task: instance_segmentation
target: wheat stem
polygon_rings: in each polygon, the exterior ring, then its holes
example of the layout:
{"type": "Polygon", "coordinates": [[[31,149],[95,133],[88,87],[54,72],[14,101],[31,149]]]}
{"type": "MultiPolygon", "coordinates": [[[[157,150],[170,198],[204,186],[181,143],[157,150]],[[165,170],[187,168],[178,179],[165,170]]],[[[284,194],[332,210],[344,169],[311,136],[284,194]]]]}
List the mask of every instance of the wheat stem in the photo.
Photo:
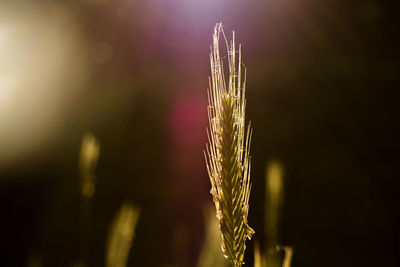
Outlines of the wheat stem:
{"type": "Polygon", "coordinates": [[[209,120],[208,141],[205,154],[207,168],[212,188],[211,189],[222,236],[222,248],[225,258],[235,267],[242,267],[246,244],[246,239],[250,239],[254,231],[248,226],[247,221],[249,207],[250,183],[250,155],[251,129],[249,124],[246,132],[245,125],[245,82],[246,72],[242,78],[241,45],[237,53],[235,48],[234,31],[232,40],[229,45],[223,30],[222,23],[217,23],[214,29],[213,40],[210,56],[211,70],[210,87],[208,93],[209,102],[208,111],[209,120]],[[224,75],[223,61],[220,55],[219,44],[221,34],[227,47],[229,75],[227,84],[224,75]],[[234,61],[238,55],[238,64],[234,61]]]}

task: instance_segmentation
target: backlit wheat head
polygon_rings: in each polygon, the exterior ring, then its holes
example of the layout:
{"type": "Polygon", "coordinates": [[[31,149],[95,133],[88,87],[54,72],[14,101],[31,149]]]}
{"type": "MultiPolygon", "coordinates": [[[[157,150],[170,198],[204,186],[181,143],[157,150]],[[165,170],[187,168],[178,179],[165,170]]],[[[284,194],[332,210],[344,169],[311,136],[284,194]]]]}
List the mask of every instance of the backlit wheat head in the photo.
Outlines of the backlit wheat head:
{"type": "Polygon", "coordinates": [[[246,73],[242,74],[241,45],[236,52],[234,36],[229,44],[223,31],[222,23],[217,23],[214,29],[213,42],[210,56],[211,70],[210,87],[208,93],[209,102],[208,111],[209,120],[208,143],[205,154],[207,168],[211,183],[211,192],[216,208],[217,217],[219,221],[222,238],[222,250],[225,256],[234,267],[242,266],[246,244],[246,239],[250,239],[254,231],[248,225],[247,219],[249,207],[250,183],[250,158],[249,154],[250,148],[251,132],[250,123],[245,130],[245,85],[246,73]],[[226,82],[223,67],[223,61],[219,51],[220,37],[222,37],[227,49],[229,77],[226,82]]]}

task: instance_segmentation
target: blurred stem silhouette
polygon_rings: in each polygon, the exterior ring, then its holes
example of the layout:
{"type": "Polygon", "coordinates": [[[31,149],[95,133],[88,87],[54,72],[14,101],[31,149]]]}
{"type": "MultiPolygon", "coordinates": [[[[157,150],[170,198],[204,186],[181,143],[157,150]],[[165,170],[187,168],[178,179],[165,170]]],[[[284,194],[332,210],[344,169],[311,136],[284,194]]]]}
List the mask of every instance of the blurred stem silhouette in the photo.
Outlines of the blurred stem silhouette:
{"type": "Polygon", "coordinates": [[[261,267],[266,266],[265,261],[265,257],[264,253],[262,253],[260,249],[260,245],[258,240],[255,240],[254,245],[254,267],[261,267]]]}
{"type": "Polygon", "coordinates": [[[293,248],[289,246],[283,246],[284,256],[283,260],[282,267],[290,267],[293,255],[293,248]]]}
{"type": "Polygon", "coordinates": [[[93,134],[89,133],[85,133],[83,136],[81,146],[79,161],[80,181],[80,235],[79,233],[80,240],[79,249],[81,265],[87,265],[89,255],[91,220],[91,200],[95,192],[95,186],[96,180],[95,171],[100,153],[100,146],[99,142],[93,134]]]}
{"type": "Polygon", "coordinates": [[[199,258],[197,265],[197,267],[205,267],[214,266],[223,267],[227,267],[229,263],[226,261],[220,252],[221,235],[219,231],[219,227],[218,222],[215,218],[214,207],[210,206],[204,209],[206,235],[199,258]]]}
{"type": "Polygon", "coordinates": [[[283,185],[284,181],[283,180],[284,171],[283,166],[278,160],[273,160],[268,162],[266,168],[266,179],[265,202],[265,230],[266,252],[266,262],[268,267],[276,267],[281,266],[281,262],[280,255],[276,248],[280,242],[279,237],[279,225],[281,209],[283,205],[284,196],[283,185]]]}
{"type": "Polygon", "coordinates": [[[128,202],[123,203],[116,216],[111,226],[108,241],[106,253],[106,267],[126,267],[128,262],[129,254],[133,241],[135,233],[136,226],[140,215],[140,211],[138,207],[128,202]]]}
{"type": "Polygon", "coordinates": [[[266,244],[265,257],[261,256],[261,266],[264,267],[290,267],[293,251],[291,247],[278,245],[281,243],[280,237],[280,231],[279,226],[281,219],[281,214],[284,202],[284,168],[282,163],[277,160],[272,160],[266,164],[266,177],[265,204],[265,238],[266,244]],[[283,253],[283,261],[282,258],[282,251],[283,253]]]}

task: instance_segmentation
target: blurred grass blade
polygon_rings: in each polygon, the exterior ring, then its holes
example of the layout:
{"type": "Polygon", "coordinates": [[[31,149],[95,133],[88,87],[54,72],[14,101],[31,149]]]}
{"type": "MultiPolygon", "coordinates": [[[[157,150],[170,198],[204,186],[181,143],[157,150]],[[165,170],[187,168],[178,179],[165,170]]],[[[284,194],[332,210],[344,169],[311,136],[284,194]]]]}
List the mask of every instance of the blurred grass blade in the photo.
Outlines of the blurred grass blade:
{"type": "Polygon", "coordinates": [[[265,196],[266,194],[265,217],[265,237],[269,244],[271,248],[276,246],[279,242],[279,224],[281,209],[283,205],[284,195],[283,187],[284,179],[283,181],[284,170],[283,166],[280,161],[273,160],[267,163],[266,170],[266,189],[265,196]]]}
{"type": "Polygon", "coordinates": [[[284,253],[285,251],[282,267],[290,267],[291,265],[291,263],[293,255],[293,248],[289,246],[284,246],[284,253]]]}
{"type": "Polygon", "coordinates": [[[95,191],[95,185],[96,179],[95,174],[95,170],[100,153],[100,145],[98,141],[94,135],[90,133],[85,133],[82,140],[79,163],[81,179],[81,194],[83,197],[90,198],[92,197],[95,191]]]}
{"type": "Polygon", "coordinates": [[[264,267],[263,262],[264,255],[262,254],[260,250],[260,246],[258,240],[255,240],[254,245],[254,267],[264,267]]]}
{"type": "Polygon", "coordinates": [[[80,206],[79,229],[79,258],[75,264],[78,266],[86,266],[89,260],[90,255],[90,242],[92,217],[91,214],[91,204],[92,198],[95,192],[95,188],[96,180],[95,171],[100,153],[100,146],[99,142],[93,134],[89,133],[85,133],[82,138],[81,147],[79,158],[79,163],[80,179],[79,183],[80,197],[80,206]]]}
{"type": "Polygon", "coordinates": [[[128,202],[125,202],[121,207],[116,216],[111,226],[108,241],[106,255],[106,267],[126,267],[131,246],[133,242],[136,226],[139,218],[140,212],[139,208],[128,202]]]}
{"type": "Polygon", "coordinates": [[[280,241],[279,238],[279,229],[280,215],[283,204],[284,194],[283,188],[284,180],[284,168],[281,162],[277,160],[273,160],[268,162],[266,168],[266,177],[265,220],[265,229],[266,251],[266,262],[268,267],[280,267],[282,262],[281,258],[281,254],[276,250],[276,248],[280,241]]]}
{"type": "Polygon", "coordinates": [[[208,267],[212,266],[221,267],[228,267],[228,262],[224,258],[220,251],[221,235],[219,231],[219,227],[218,222],[215,218],[214,208],[211,206],[204,210],[205,223],[206,231],[206,235],[205,239],[200,255],[197,265],[197,267],[208,267]]]}

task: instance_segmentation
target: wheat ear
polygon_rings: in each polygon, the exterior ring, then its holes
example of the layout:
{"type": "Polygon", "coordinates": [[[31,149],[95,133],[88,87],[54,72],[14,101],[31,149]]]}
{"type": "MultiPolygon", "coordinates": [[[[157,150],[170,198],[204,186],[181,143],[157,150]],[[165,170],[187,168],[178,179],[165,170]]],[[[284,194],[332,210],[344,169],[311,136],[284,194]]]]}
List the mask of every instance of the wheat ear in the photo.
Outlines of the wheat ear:
{"type": "Polygon", "coordinates": [[[214,29],[213,40],[210,56],[211,70],[210,87],[208,91],[209,104],[208,109],[209,122],[208,141],[205,154],[207,168],[212,187],[211,192],[214,202],[222,236],[222,248],[225,258],[235,267],[242,267],[246,244],[246,239],[250,239],[254,231],[248,225],[247,221],[249,206],[249,197],[251,188],[250,181],[250,160],[249,151],[252,131],[249,124],[246,132],[245,127],[245,88],[246,72],[242,78],[241,45],[237,53],[235,48],[234,31],[232,40],[229,45],[224,33],[222,23],[217,23],[214,29]],[[221,34],[227,47],[229,75],[227,84],[224,75],[223,62],[220,55],[219,44],[221,34]],[[236,56],[238,61],[236,64],[236,56]]]}

